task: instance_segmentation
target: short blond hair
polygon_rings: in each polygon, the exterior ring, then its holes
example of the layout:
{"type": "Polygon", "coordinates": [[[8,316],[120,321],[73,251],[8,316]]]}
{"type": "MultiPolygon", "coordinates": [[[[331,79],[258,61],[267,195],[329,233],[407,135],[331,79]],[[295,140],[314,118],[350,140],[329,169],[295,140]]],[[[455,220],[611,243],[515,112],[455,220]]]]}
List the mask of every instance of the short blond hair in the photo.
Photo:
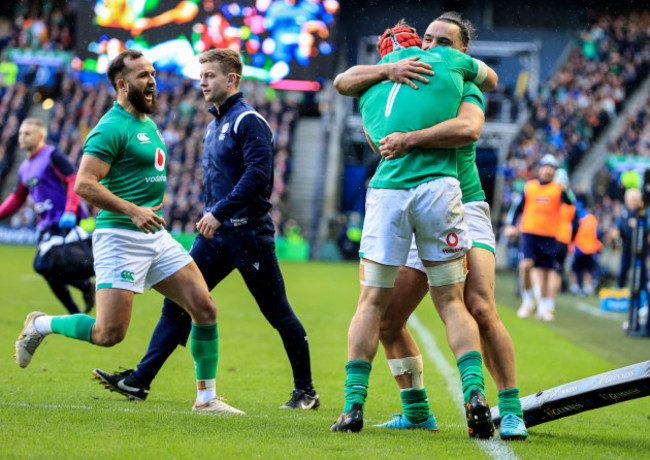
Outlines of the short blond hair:
{"type": "Polygon", "coordinates": [[[200,55],[199,60],[201,64],[209,62],[218,62],[224,74],[234,73],[238,76],[237,87],[238,87],[242,76],[243,64],[239,53],[231,49],[211,49],[206,51],[200,55]]]}
{"type": "Polygon", "coordinates": [[[29,118],[25,118],[21,124],[21,126],[24,125],[29,124],[34,126],[38,129],[43,132],[44,136],[47,136],[47,128],[45,124],[41,119],[33,117],[27,117],[29,118]]]}

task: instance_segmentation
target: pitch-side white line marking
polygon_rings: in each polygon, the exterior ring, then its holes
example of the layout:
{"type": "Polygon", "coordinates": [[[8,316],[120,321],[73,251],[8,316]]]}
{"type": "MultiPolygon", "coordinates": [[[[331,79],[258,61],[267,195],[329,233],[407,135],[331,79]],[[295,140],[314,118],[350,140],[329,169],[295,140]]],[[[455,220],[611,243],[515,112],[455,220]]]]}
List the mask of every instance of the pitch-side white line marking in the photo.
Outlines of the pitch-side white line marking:
{"type": "Polygon", "coordinates": [[[575,308],[580,311],[596,316],[612,320],[620,321],[626,313],[619,313],[603,311],[583,302],[578,302],[575,304],[575,308]]]}
{"type": "MultiPolygon", "coordinates": [[[[0,406],[11,407],[18,407],[44,409],[82,410],[101,410],[113,412],[141,413],[168,414],[175,414],[197,416],[215,416],[236,417],[231,415],[219,415],[212,413],[199,412],[195,413],[189,409],[184,411],[163,409],[155,410],[139,408],[107,407],[99,407],[84,405],[47,404],[36,404],[21,402],[8,402],[2,401],[0,406]]],[[[269,418],[269,415],[261,414],[257,415],[246,414],[245,417],[265,418],[269,418]]],[[[141,404],[138,402],[132,402],[126,404],[141,404]]]]}
{"type": "MultiPolygon", "coordinates": [[[[73,410],[96,411],[123,412],[129,413],[189,415],[194,416],[221,417],[219,416],[238,418],[238,416],[218,415],[211,413],[195,413],[189,410],[146,409],[142,407],[140,402],[134,401],[125,403],[140,407],[136,408],[110,407],[98,407],[87,405],[75,405],[55,404],[16,402],[12,402],[0,401],[0,407],[6,407],[36,409],[73,410]]],[[[268,419],[275,416],[267,414],[256,414],[246,413],[245,418],[257,418],[268,419]]],[[[312,413],[310,419],[322,420],[324,422],[331,422],[331,417],[327,416],[322,416],[312,413]]],[[[466,425],[438,423],[440,428],[454,428],[463,427],[466,425]]],[[[300,413],[283,413],[291,418],[300,419],[300,413]]],[[[374,421],[378,423],[385,420],[379,418],[374,421]]]]}
{"type": "MultiPolygon", "coordinates": [[[[409,320],[409,324],[419,336],[422,344],[426,353],[437,369],[443,376],[447,382],[447,390],[464,418],[464,401],[462,397],[462,389],[457,370],[450,365],[440,349],[437,345],[434,337],[430,331],[422,324],[414,313],[409,320]]],[[[489,440],[477,440],[478,445],[484,452],[495,460],[508,459],[514,460],[518,458],[506,441],[502,441],[496,433],[493,438],[489,440]]]]}

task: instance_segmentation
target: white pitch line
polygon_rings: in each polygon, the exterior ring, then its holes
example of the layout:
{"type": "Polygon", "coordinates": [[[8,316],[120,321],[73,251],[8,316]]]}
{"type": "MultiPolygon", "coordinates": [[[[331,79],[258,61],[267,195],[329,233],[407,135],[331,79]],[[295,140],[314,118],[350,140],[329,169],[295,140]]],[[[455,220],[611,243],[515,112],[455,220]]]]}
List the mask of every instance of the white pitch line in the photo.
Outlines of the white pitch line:
{"type": "MultiPolygon", "coordinates": [[[[447,382],[447,389],[457,407],[462,409],[460,411],[464,419],[465,416],[464,409],[464,401],[462,397],[462,389],[457,370],[450,365],[440,349],[437,345],[434,337],[430,331],[420,322],[414,312],[409,319],[409,324],[419,336],[422,344],[426,353],[430,359],[435,365],[447,382]]],[[[513,460],[518,458],[507,442],[501,440],[495,435],[491,440],[477,440],[479,447],[488,455],[496,460],[506,459],[513,460]]]]}
{"type": "MultiPolygon", "coordinates": [[[[224,415],[217,415],[214,413],[198,412],[196,413],[189,410],[184,411],[160,409],[156,410],[137,408],[107,407],[97,407],[82,405],[48,404],[36,404],[21,402],[9,402],[1,401],[0,406],[11,407],[18,407],[42,409],[52,409],[98,411],[123,412],[129,413],[166,414],[174,414],[198,416],[226,416],[224,415]]],[[[269,418],[269,416],[264,414],[257,415],[246,414],[246,417],[261,418],[269,418]]],[[[132,402],[128,404],[141,404],[138,402],[132,402]]]]}
{"type": "Polygon", "coordinates": [[[38,408],[41,409],[56,409],[79,410],[108,410],[114,412],[136,412],[159,413],[188,413],[190,412],[176,411],[154,410],[145,409],[125,408],[116,407],[104,408],[82,405],[49,404],[36,404],[20,402],[4,402],[0,402],[0,406],[13,407],[38,408]]]}
{"type": "Polygon", "coordinates": [[[621,321],[623,313],[618,313],[603,311],[583,302],[578,302],[575,304],[575,308],[580,311],[596,316],[612,320],[621,321]]]}

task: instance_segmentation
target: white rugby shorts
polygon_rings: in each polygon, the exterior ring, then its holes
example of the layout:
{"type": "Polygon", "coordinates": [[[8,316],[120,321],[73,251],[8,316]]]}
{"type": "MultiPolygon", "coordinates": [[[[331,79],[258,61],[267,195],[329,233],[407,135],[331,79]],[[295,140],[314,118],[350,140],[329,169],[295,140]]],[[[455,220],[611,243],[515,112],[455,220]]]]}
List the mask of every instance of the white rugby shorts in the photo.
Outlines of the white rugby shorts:
{"type": "Polygon", "coordinates": [[[174,274],[193,260],[187,251],[164,229],[153,234],[147,234],[138,231],[122,229],[106,228],[93,231],[93,248],[96,288],[117,288],[142,293],[144,286],[148,289],[168,277],[174,274]]]}
{"type": "Polygon", "coordinates": [[[369,188],[366,197],[366,213],[363,227],[360,251],[360,257],[385,265],[398,266],[404,264],[407,260],[412,239],[414,238],[419,252],[423,259],[431,261],[446,261],[456,259],[464,255],[471,246],[458,179],[450,177],[444,177],[418,185],[410,189],[385,189],[369,188]]]}
{"type": "MultiPolygon", "coordinates": [[[[484,201],[475,201],[464,204],[465,212],[465,216],[474,247],[478,247],[489,250],[494,254],[496,245],[495,240],[495,236],[492,228],[490,212],[488,203],[484,201]]],[[[414,238],[409,251],[408,259],[405,265],[420,271],[426,273],[425,269],[419,256],[414,238]]]]}

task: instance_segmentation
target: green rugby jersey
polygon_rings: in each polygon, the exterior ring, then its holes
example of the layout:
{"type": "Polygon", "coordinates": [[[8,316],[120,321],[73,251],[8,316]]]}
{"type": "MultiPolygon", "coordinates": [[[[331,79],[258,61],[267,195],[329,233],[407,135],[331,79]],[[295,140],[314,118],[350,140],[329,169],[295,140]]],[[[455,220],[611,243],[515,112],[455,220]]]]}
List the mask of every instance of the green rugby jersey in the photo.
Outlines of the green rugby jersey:
{"type": "MultiPolygon", "coordinates": [[[[462,201],[464,203],[476,201],[483,201],[486,197],[480,181],[478,170],[476,164],[476,142],[456,149],[457,159],[458,177],[463,196],[462,201]]],[[[475,104],[485,111],[483,94],[473,82],[465,82],[461,102],[470,102],[475,104]]]]}
{"type": "MultiPolygon", "coordinates": [[[[84,144],[83,153],[94,156],[111,165],[110,172],[99,182],[115,195],[138,206],[145,207],[153,207],[162,203],[166,185],[166,172],[167,152],[162,136],[154,122],[147,116],[143,121],[130,114],[115,101],[113,108],[106,113],[88,135],[84,144]]],[[[100,209],[96,223],[97,228],[119,228],[140,231],[128,216],[100,209]]],[[[155,212],[162,217],[162,210],[155,212]]]]}
{"type": "MultiPolygon", "coordinates": [[[[439,46],[433,49],[426,51],[416,47],[410,47],[387,54],[379,63],[395,62],[405,58],[420,56],[420,61],[430,64],[435,74],[427,84],[415,82],[419,89],[415,90],[407,85],[387,81],[373,85],[361,95],[359,107],[364,126],[371,140],[378,146],[381,139],[392,132],[408,132],[427,128],[456,116],[463,92],[464,80],[471,81],[477,77],[478,66],[472,58],[452,48],[439,46]]],[[[369,185],[369,187],[399,189],[412,188],[422,183],[444,176],[458,177],[455,149],[414,149],[402,158],[390,160],[382,159],[369,185]]]]}

